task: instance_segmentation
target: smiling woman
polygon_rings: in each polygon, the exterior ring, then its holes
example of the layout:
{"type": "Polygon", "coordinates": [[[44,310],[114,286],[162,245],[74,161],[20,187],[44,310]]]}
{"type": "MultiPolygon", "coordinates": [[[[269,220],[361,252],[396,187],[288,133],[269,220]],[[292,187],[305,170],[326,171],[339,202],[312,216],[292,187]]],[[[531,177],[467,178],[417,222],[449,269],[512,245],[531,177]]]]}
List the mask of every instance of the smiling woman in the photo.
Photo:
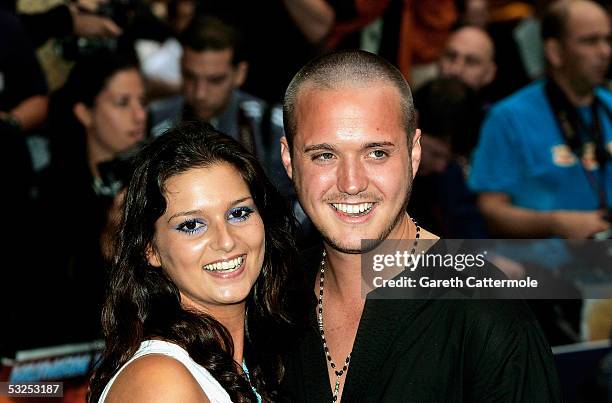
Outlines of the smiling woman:
{"type": "MultiPolygon", "coordinates": [[[[263,223],[246,183],[235,168],[227,163],[218,163],[209,167],[192,169],[166,180],[167,210],[156,222],[156,233],[149,255],[149,263],[155,267],[162,267],[178,286],[183,304],[209,313],[228,310],[227,304],[243,304],[258,276],[263,262],[265,244],[263,223]],[[223,189],[223,192],[211,192],[210,189],[223,189]]],[[[244,310],[244,306],[231,308],[244,310]]]]}
{"type": "Polygon", "coordinates": [[[92,380],[89,402],[148,401],[200,401],[239,402],[275,400],[283,371],[280,356],[284,345],[294,338],[289,335],[291,320],[286,311],[289,301],[288,269],[294,264],[295,248],[291,237],[293,222],[287,205],[266,177],[254,157],[235,141],[204,124],[188,123],[174,129],[151,142],[137,155],[135,172],[127,191],[116,256],[113,266],[110,289],[103,315],[103,323],[107,345],[102,361],[92,380]]]}

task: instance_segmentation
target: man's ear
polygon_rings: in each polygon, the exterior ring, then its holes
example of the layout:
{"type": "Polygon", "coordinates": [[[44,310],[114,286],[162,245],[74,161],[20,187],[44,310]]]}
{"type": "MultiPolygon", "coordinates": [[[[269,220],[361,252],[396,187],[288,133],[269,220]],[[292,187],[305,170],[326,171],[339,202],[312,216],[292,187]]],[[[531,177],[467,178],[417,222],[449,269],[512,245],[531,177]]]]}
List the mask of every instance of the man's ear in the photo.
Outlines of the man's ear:
{"type": "Polygon", "coordinates": [[[491,83],[495,78],[497,71],[497,66],[493,61],[487,70],[485,77],[483,81],[483,85],[487,85],[491,83]]]}
{"type": "Polygon", "coordinates": [[[146,252],[146,257],[149,264],[154,267],[161,267],[161,260],[158,253],[152,244],[149,244],[146,249],[145,254],[146,252]]]}
{"type": "Polygon", "coordinates": [[[292,177],[292,173],[291,156],[290,149],[287,140],[285,136],[284,136],[280,139],[281,147],[281,157],[283,165],[286,171],[289,178],[293,179],[292,177]]]}
{"type": "Polygon", "coordinates": [[[92,125],[93,119],[92,114],[89,107],[87,107],[84,103],[80,102],[73,105],[73,112],[78,121],[86,128],[88,128],[92,125]]]}
{"type": "Polygon", "coordinates": [[[412,171],[413,180],[416,175],[421,159],[421,146],[420,142],[421,136],[421,129],[416,129],[412,139],[411,159],[412,171]]]}
{"type": "Polygon", "coordinates": [[[544,52],[546,59],[550,64],[554,68],[559,68],[563,63],[563,52],[561,44],[559,40],[554,38],[548,38],[544,43],[544,52]]]}
{"type": "Polygon", "coordinates": [[[239,88],[243,85],[246,80],[246,79],[248,72],[249,64],[245,61],[240,61],[235,68],[236,75],[234,77],[234,86],[235,88],[239,88]]]}

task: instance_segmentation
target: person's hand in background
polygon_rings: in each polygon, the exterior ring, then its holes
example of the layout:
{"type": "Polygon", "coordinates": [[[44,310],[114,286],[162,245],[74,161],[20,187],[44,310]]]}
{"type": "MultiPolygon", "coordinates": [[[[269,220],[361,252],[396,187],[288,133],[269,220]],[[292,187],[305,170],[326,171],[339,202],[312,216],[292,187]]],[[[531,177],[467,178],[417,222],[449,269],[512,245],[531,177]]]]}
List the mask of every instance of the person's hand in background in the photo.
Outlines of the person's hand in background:
{"type": "Polygon", "coordinates": [[[95,0],[82,0],[77,3],[69,6],[73,21],[73,33],[78,36],[87,37],[116,37],[122,33],[121,28],[114,22],[110,18],[93,14],[91,12],[98,8],[105,1],[95,0]],[[89,8],[94,7],[96,8],[93,10],[89,8]]]}

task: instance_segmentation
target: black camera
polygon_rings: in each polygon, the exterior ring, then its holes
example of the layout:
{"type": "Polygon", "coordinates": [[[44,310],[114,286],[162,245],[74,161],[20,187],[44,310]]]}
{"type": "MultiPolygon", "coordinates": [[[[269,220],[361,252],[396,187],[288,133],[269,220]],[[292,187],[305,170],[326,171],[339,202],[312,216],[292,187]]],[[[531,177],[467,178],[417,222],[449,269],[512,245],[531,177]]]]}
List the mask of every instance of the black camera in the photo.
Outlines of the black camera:
{"type": "Polygon", "coordinates": [[[110,18],[120,27],[124,29],[131,25],[133,19],[137,13],[140,4],[140,0],[111,0],[106,3],[100,5],[99,9],[97,10],[97,14],[110,18]]]}
{"type": "Polygon", "coordinates": [[[121,154],[109,161],[105,161],[98,164],[98,170],[104,187],[110,191],[110,196],[115,196],[123,189],[128,186],[134,171],[134,158],[140,148],[141,147],[136,147],[121,154]]]}
{"type": "MultiPolygon", "coordinates": [[[[58,42],[59,53],[67,60],[75,60],[82,56],[94,54],[103,49],[116,50],[117,46],[117,38],[80,37],[70,36],[64,38],[58,42]]],[[[131,26],[141,4],[141,0],[111,0],[106,3],[101,4],[94,14],[111,19],[120,27],[125,31],[131,26]]]]}

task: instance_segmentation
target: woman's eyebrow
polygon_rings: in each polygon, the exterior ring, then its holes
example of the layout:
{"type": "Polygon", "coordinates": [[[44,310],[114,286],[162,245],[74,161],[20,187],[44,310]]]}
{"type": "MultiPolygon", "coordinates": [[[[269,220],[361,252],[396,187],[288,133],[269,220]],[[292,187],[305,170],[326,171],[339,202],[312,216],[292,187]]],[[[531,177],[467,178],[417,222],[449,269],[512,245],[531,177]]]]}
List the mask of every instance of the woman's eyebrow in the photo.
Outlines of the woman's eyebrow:
{"type": "MultiPolygon", "coordinates": [[[[186,211],[178,212],[172,215],[167,221],[169,222],[173,219],[178,217],[189,216],[197,215],[202,214],[203,210],[199,209],[195,209],[197,210],[190,210],[186,211]]],[[[252,196],[246,196],[235,200],[229,203],[229,206],[233,206],[237,204],[241,203],[250,199],[252,199],[252,196]]]]}

